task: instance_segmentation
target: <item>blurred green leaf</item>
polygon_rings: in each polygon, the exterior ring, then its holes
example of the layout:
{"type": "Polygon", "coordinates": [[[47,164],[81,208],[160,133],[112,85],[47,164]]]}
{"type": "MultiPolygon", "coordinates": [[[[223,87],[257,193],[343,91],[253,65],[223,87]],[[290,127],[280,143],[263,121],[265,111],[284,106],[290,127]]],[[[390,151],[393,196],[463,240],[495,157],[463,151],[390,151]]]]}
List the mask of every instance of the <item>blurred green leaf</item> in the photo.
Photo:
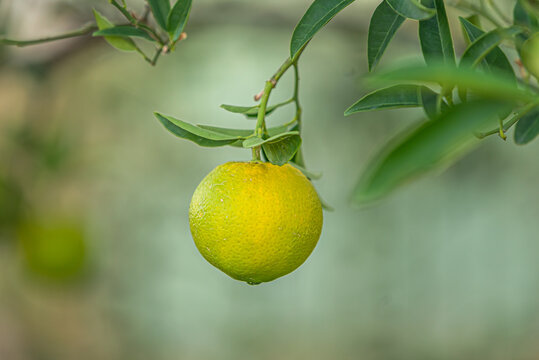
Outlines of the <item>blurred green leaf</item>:
{"type": "Polygon", "coordinates": [[[514,7],[513,12],[514,25],[517,25],[525,27],[531,30],[535,30],[539,29],[538,19],[532,13],[528,12],[524,5],[522,0],[517,0],[514,7]]]}
{"type": "Polygon", "coordinates": [[[190,12],[192,4],[192,0],[177,0],[177,1],[170,12],[168,16],[167,25],[167,30],[170,38],[172,42],[176,42],[180,36],[184,29],[188,19],[190,12]]]}
{"type": "Polygon", "coordinates": [[[455,64],[455,56],[452,37],[443,0],[422,0],[422,4],[429,8],[436,9],[436,15],[428,19],[419,22],[419,37],[424,58],[427,64],[434,62],[443,61],[449,64],[455,64]]]}
{"type": "Polygon", "coordinates": [[[306,169],[302,166],[294,162],[290,162],[291,165],[301,171],[305,176],[311,180],[317,180],[321,178],[322,177],[322,173],[318,172],[312,172],[306,169]]]}
{"type": "Polygon", "coordinates": [[[470,44],[462,55],[460,63],[474,67],[480,62],[504,40],[514,36],[522,32],[522,28],[515,26],[503,29],[496,29],[482,35],[470,44]]]}
{"type": "Polygon", "coordinates": [[[94,36],[115,36],[125,38],[133,37],[137,37],[145,39],[151,41],[155,41],[148,33],[141,29],[137,28],[127,25],[119,25],[121,26],[116,26],[109,28],[102,29],[97,31],[92,34],[94,36]]]}
{"type": "Polygon", "coordinates": [[[514,135],[514,140],[516,144],[522,145],[526,144],[533,140],[539,133],[539,107],[538,107],[528,113],[521,118],[517,123],[514,135]]]}
{"type": "MultiPolygon", "coordinates": [[[[506,56],[500,48],[496,45],[485,57],[482,63],[485,69],[491,72],[501,71],[505,73],[511,77],[511,78],[515,78],[514,70],[506,56]]],[[[460,17],[459,19],[466,34],[471,43],[473,42],[485,34],[485,32],[464,18],[460,17]]]]}
{"type": "Polygon", "coordinates": [[[339,12],[355,0],[315,0],[301,19],[295,28],[291,39],[290,50],[290,57],[294,58],[301,49],[311,40],[313,36],[339,12]]]}
{"type": "MultiPolygon", "coordinates": [[[[137,48],[135,43],[130,38],[126,38],[118,36],[105,36],[105,39],[110,45],[119,50],[126,51],[135,51],[137,48]]],[[[96,20],[96,23],[99,29],[102,30],[114,27],[114,24],[112,23],[95,9],[93,9],[94,16],[96,20]]]]}
{"type": "Polygon", "coordinates": [[[389,5],[399,14],[404,17],[416,20],[424,20],[428,19],[432,17],[436,14],[435,10],[422,5],[418,0],[386,0],[389,5]]]}
{"type": "Polygon", "coordinates": [[[345,111],[344,115],[347,116],[359,112],[408,107],[416,107],[422,105],[418,95],[421,87],[425,88],[425,91],[433,91],[423,86],[413,85],[396,85],[393,86],[374,91],[364,96],[345,111]]]}
{"type": "Polygon", "coordinates": [[[267,139],[263,139],[258,137],[254,137],[244,140],[243,145],[244,148],[250,148],[264,144],[270,142],[279,141],[277,140],[282,140],[289,137],[295,136],[299,136],[299,132],[297,131],[289,131],[278,134],[277,134],[267,139]]]}
{"type": "Polygon", "coordinates": [[[244,138],[240,135],[223,133],[208,129],[181,121],[172,117],[163,115],[156,112],[154,114],[159,121],[163,124],[165,128],[178,137],[192,141],[201,146],[208,147],[215,147],[228,145],[244,138]]]}
{"type": "MultiPolygon", "coordinates": [[[[235,113],[242,114],[249,118],[256,118],[258,114],[259,105],[249,106],[241,106],[222,104],[221,108],[230,112],[235,113]]],[[[276,109],[283,106],[291,103],[294,99],[291,99],[284,102],[273,105],[266,108],[266,115],[270,114],[276,109]]]]}
{"type": "Polygon", "coordinates": [[[426,122],[419,126],[402,134],[388,144],[374,160],[369,164],[361,177],[353,195],[354,201],[360,204],[368,203],[378,199],[390,192],[399,186],[429,171],[447,166],[458,159],[479,142],[472,133],[485,126],[495,124],[498,118],[497,113],[506,105],[499,102],[482,101],[459,104],[442,115],[435,121],[426,122]]]}
{"type": "Polygon", "coordinates": [[[368,33],[368,61],[369,71],[372,71],[377,65],[390,42],[399,28],[405,20],[405,18],[396,13],[384,0],[380,4],[375,10],[371,18],[368,33]]]}
{"type": "Polygon", "coordinates": [[[262,148],[267,159],[272,163],[278,165],[283,165],[291,160],[299,149],[301,145],[301,138],[299,133],[291,135],[275,137],[269,139],[262,144],[262,148]]]}
{"type": "Polygon", "coordinates": [[[464,87],[472,91],[478,96],[486,98],[502,100],[533,101],[537,99],[538,94],[534,92],[531,88],[525,86],[519,87],[509,75],[500,73],[485,73],[464,66],[456,67],[444,64],[433,64],[427,67],[423,65],[412,65],[402,66],[396,69],[378,72],[370,75],[367,80],[372,86],[388,85],[405,82],[441,84],[448,89],[454,86],[464,87]]]}
{"type": "Polygon", "coordinates": [[[169,0],[147,0],[153,15],[156,21],[163,30],[167,31],[167,18],[169,14],[170,10],[170,4],[169,0]]]}

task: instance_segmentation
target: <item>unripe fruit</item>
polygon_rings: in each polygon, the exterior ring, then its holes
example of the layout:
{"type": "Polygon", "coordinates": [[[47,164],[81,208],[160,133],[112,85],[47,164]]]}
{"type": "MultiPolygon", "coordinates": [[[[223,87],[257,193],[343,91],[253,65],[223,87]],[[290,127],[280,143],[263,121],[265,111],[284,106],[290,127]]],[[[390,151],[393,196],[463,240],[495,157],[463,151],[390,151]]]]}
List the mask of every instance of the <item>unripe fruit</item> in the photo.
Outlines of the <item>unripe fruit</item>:
{"type": "Polygon", "coordinates": [[[523,64],[530,73],[537,78],[539,78],[539,33],[536,33],[523,43],[521,50],[521,59],[523,64]]]}
{"type": "Polygon", "coordinates": [[[189,214],[191,232],[197,248],[207,261],[233,278],[253,284],[271,281],[293,271],[305,261],[314,249],[320,236],[323,218],[321,203],[311,182],[298,170],[290,165],[277,166],[269,163],[251,162],[230,162],[217,167],[204,178],[195,191],[190,205],[189,214]]]}

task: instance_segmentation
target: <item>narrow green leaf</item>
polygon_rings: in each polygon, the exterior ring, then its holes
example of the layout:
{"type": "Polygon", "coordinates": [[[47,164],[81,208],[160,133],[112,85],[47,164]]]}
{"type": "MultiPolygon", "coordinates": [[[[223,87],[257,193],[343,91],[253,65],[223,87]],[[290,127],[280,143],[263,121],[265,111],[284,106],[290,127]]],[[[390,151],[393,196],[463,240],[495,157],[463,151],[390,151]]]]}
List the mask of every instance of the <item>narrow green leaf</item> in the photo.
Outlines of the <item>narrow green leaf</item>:
{"type": "Polygon", "coordinates": [[[311,180],[317,180],[321,178],[322,177],[322,173],[320,172],[312,172],[306,169],[298,164],[294,162],[290,162],[291,165],[301,171],[305,176],[311,180]]]}
{"type": "Polygon", "coordinates": [[[250,148],[271,142],[279,141],[285,138],[295,136],[299,136],[299,132],[297,131],[288,131],[286,132],[280,133],[273,136],[267,139],[263,139],[258,137],[252,137],[245,140],[244,139],[243,146],[245,148],[250,148]]]}
{"type": "MultiPolygon", "coordinates": [[[[135,51],[137,47],[135,43],[129,38],[125,38],[117,36],[105,36],[105,39],[110,45],[119,50],[126,51],[135,51]]],[[[97,27],[101,30],[114,27],[114,24],[112,23],[95,9],[93,9],[94,16],[96,20],[97,27]]]]}
{"type": "Polygon", "coordinates": [[[435,121],[425,122],[420,126],[398,137],[388,144],[376,158],[368,165],[366,170],[360,179],[353,196],[354,201],[360,204],[368,203],[378,199],[405,183],[424,173],[447,166],[462,156],[479,142],[472,133],[478,129],[497,122],[497,115],[503,104],[483,101],[485,102],[471,102],[457,105],[435,121]]]}
{"type": "Polygon", "coordinates": [[[531,88],[524,86],[520,89],[512,78],[503,73],[486,73],[465,67],[456,67],[443,64],[434,64],[427,67],[423,65],[410,65],[400,67],[394,70],[382,71],[370,75],[367,82],[374,86],[398,84],[403,82],[441,84],[446,88],[451,88],[455,86],[466,88],[473,92],[478,96],[491,99],[525,101],[533,101],[537,99],[538,94],[534,92],[531,88]]]}
{"type": "Polygon", "coordinates": [[[190,12],[192,4],[192,0],[177,0],[177,1],[170,12],[168,16],[167,25],[167,30],[170,38],[172,42],[176,42],[180,36],[184,29],[188,19],[190,12]]]}
{"type": "Polygon", "coordinates": [[[170,4],[169,0],[147,0],[153,15],[156,21],[163,30],[167,31],[167,18],[169,14],[170,10],[170,4]]]}
{"type": "Polygon", "coordinates": [[[262,144],[262,148],[267,159],[272,163],[278,165],[283,165],[291,160],[299,149],[302,141],[300,136],[298,132],[298,134],[289,136],[281,136],[275,140],[267,141],[262,144]]]}
{"type": "Polygon", "coordinates": [[[427,64],[434,62],[444,61],[450,64],[455,64],[455,55],[453,46],[453,42],[447,16],[443,0],[422,0],[422,4],[429,8],[434,8],[436,11],[436,15],[426,20],[419,21],[419,36],[423,55],[427,64]]]}
{"type": "Polygon", "coordinates": [[[372,71],[376,67],[390,42],[399,28],[405,20],[405,18],[396,13],[384,0],[380,4],[375,10],[370,21],[368,36],[368,61],[369,71],[372,71]]]}
{"type": "Polygon", "coordinates": [[[301,49],[311,40],[313,36],[339,12],[355,0],[315,0],[304,15],[295,28],[291,39],[290,50],[290,55],[293,59],[301,49]]]}
{"type": "Polygon", "coordinates": [[[154,114],[159,121],[163,124],[165,128],[178,137],[192,141],[201,146],[210,147],[215,147],[229,145],[239,140],[243,140],[243,137],[239,135],[222,133],[212,130],[207,129],[176,119],[172,117],[163,115],[156,112],[154,114]]]}
{"type": "MultiPolygon", "coordinates": [[[[197,125],[198,127],[209,130],[224,134],[235,136],[243,137],[247,137],[254,134],[254,130],[250,129],[235,129],[218,127],[206,125],[197,125]]],[[[271,137],[288,131],[288,125],[279,125],[281,126],[271,127],[267,129],[268,135],[271,137]]]]}
{"type": "Polygon", "coordinates": [[[512,37],[522,32],[522,28],[517,26],[513,26],[505,29],[496,29],[482,35],[470,44],[462,55],[460,65],[464,64],[473,67],[479,63],[505,39],[512,37]]]}
{"type": "MultiPolygon", "coordinates": [[[[506,56],[500,48],[497,46],[491,50],[491,52],[486,55],[482,63],[483,68],[490,72],[494,72],[501,71],[505,73],[512,78],[516,80],[513,68],[511,64],[506,56]]],[[[473,24],[469,21],[461,17],[459,19],[466,34],[470,42],[474,42],[486,33],[478,27],[473,24]]]]}
{"type": "Polygon", "coordinates": [[[532,14],[528,12],[524,5],[522,0],[517,0],[514,7],[513,12],[513,21],[514,25],[518,25],[523,26],[531,30],[535,30],[539,29],[538,19],[532,14]]]}
{"type": "Polygon", "coordinates": [[[428,19],[432,17],[436,14],[435,10],[422,5],[418,0],[386,0],[389,5],[399,14],[404,17],[416,20],[424,20],[428,19]]]}
{"type": "Polygon", "coordinates": [[[102,29],[97,31],[92,34],[94,36],[114,36],[127,38],[130,37],[136,37],[143,38],[150,41],[155,41],[149,35],[148,33],[141,29],[137,28],[127,25],[119,25],[121,26],[116,26],[109,28],[102,29]]]}
{"type": "Polygon", "coordinates": [[[539,133],[539,108],[536,108],[525,115],[519,120],[516,126],[514,136],[514,140],[516,144],[522,145],[526,144],[533,140],[539,133]]]}
{"type": "Polygon", "coordinates": [[[431,120],[437,119],[442,112],[443,107],[443,111],[447,111],[448,107],[442,99],[441,95],[437,93],[426,87],[421,87],[419,90],[419,95],[420,101],[422,105],[426,115],[431,120]]]}
{"type": "MultiPolygon", "coordinates": [[[[258,114],[259,105],[249,106],[241,106],[222,104],[221,108],[230,112],[235,113],[242,114],[249,118],[256,118],[258,114]]],[[[284,102],[269,106],[266,109],[266,115],[268,115],[278,108],[291,103],[294,100],[292,99],[284,102]]]]}
{"type": "Polygon", "coordinates": [[[421,106],[421,102],[418,96],[419,85],[397,85],[393,86],[374,91],[366,95],[359,100],[347,109],[344,114],[346,116],[359,112],[397,108],[421,106]]]}

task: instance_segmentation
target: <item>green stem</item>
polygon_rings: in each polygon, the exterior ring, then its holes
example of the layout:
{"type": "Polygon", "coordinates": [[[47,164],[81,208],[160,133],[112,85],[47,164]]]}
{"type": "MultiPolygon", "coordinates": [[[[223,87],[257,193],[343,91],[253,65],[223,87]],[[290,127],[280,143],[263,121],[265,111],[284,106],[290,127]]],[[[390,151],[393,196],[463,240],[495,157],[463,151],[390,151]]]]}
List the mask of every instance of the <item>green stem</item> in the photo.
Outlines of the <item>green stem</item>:
{"type": "Polygon", "coordinates": [[[293,64],[294,68],[294,76],[295,74],[294,89],[293,99],[294,101],[296,106],[296,110],[295,121],[297,122],[298,130],[301,134],[301,127],[302,125],[301,120],[302,110],[299,99],[299,70],[297,62],[293,64]]]}
{"type": "Polygon", "coordinates": [[[160,48],[157,48],[153,58],[150,63],[154,67],[159,57],[163,51],[163,47],[158,47],[160,48]]]}
{"type": "Polygon", "coordinates": [[[90,23],[79,29],[74,31],[55,36],[36,39],[28,40],[17,40],[2,38],[0,38],[0,44],[5,45],[13,45],[21,47],[43,43],[48,42],[65,39],[86,35],[87,35],[97,30],[97,28],[94,24],[90,23]]]}
{"type": "Polygon", "coordinates": [[[530,103],[525,106],[519,111],[509,120],[505,124],[500,120],[501,123],[499,127],[483,133],[477,133],[476,136],[477,138],[482,139],[488,136],[495,134],[499,134],[507,132],[508,130],[524,116],[536,107],[539,106],[539,101],[535,101],[530,103]]]}
{"type": "Polygon", "coordinates": [[[255,130],[256,136],[261,137],[263,136],[265,127],[265,118],[267,105],[270,97],[271,92],[276,85],[280,79],[288,69],[296,64],[304,49],[303,47],[293,58],[289,58],[282,64],[274,75],[266,82],[260,102],[259,108],[258,110],[257,121],[255,130]]]}

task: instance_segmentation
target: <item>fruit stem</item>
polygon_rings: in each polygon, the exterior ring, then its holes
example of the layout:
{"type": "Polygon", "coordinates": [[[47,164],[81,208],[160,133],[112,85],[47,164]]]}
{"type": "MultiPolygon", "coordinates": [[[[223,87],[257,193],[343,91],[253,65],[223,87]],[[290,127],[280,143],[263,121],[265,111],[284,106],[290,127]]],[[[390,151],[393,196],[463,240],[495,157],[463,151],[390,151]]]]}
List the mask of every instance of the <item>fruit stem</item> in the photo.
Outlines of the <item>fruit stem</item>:
{"type": "MultiPolygon", "coordinates": [[[[299,84],[299,76],[297,70],[297,63],[305,47],[304,45],[293,58],[287,58],[274,75],[270,79],[266,81],[265,86],[260,99],[260,103],[257,116],[257,121],[255,131],[256,137],[262,138],[266,131],[265,118],[267,106],[271,92],[275,87],[280,79],[290,67],[294,66],[295,70],[295,81],[294,96],[293,98],[296,103],[296,117],[301,114],[301,108],[299,105],[297,93],[299,84]]],[[[260,146],[253,148],[253,157],[255,154],[255,148],[258,156],[257,159],[260,160],[260,146]]]]}

